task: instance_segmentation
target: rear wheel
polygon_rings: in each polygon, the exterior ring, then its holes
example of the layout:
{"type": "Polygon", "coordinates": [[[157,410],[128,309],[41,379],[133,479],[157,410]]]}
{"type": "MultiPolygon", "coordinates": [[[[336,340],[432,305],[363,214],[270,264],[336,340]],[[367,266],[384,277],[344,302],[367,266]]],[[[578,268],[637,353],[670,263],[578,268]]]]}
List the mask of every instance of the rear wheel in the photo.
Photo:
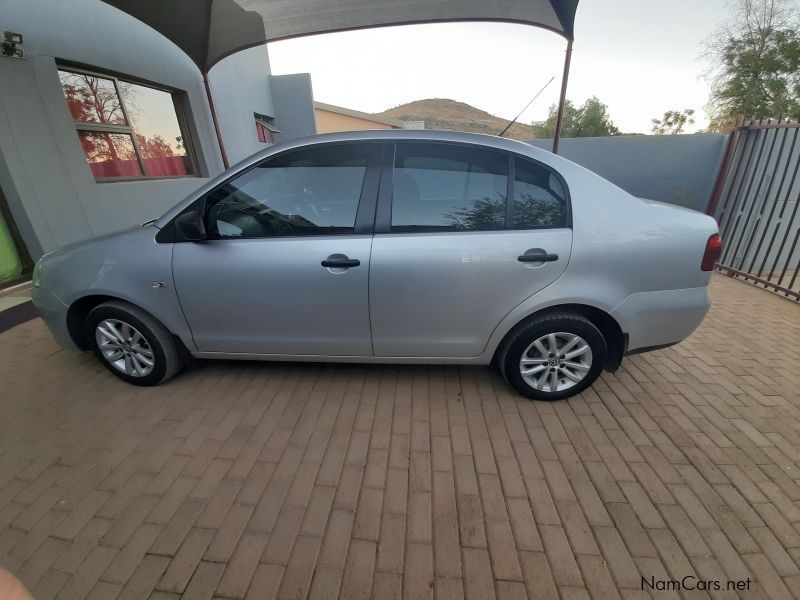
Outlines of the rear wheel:
{"type": "Polygon", "coordinates": [[[123,302],[114,301],[101,304],[91,311],[86,320],[86,338],[90,340],[93,350],[100,360],[109,370],[120,378],[132,384],[146,386],[157,385],[171,378],[179,371],[183,364],[180,354],[170,333],[155,319],[137,307],[123,302]]]}
{"type": "Polygon", "coordinates": [[[588,319],[576,313],[552,313],[536,317],[511,334],[504,344],[498,360],[500,366],[507,381],[519,393],[531,399],[552,400],[567,398],[577,394],[589,387],[601,373],[607,357],[607,345],[601,333],[588,319]]]}

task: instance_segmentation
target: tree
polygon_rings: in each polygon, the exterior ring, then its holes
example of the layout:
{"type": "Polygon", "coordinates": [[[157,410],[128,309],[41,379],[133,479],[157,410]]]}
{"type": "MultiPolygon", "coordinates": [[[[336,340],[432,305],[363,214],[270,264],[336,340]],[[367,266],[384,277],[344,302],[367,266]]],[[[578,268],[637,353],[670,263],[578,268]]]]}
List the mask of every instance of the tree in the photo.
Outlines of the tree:
{"type": "Polygon", "coordinates": [[[148,138],[140,134],[136,134],[136,140],[141,155],[143,159],[157,159],[171,157],[175,154],[173,149],[167,141],[160,135],[156,134],[148,138]]]}
{"type": "Polygon", "coordinates": [[[61,72],[60,76],[68,107],[72,116],[73,120],[106,124],[126,124],[118,96],[112,82],[108,80],[85,74],[61,72]]]}
{"type": "Polygon", "coordinates": [[[680,111],[666,111],[660,120],[659,118],[652,119],[652,133],[655,135],[673,135],[683,133],[685,126],[694,124],[694,120],[693,116],[695,111],[692,109],[685,109],[680,111]]]}
{"type": "MultiPolygon", "coordinates": [[[[485,230],[500,229],[504,227],[506,218],[506,199],[504,195],[495,199],[487,198],[476,199],[469,207],[462,207],[446,215],[451,225],[459,229],[476,230],[485,230]]],[[[529,193],[522,192],[518,190],[514,199],[514,224],[525,224],[524,227],[558,227],[562,219],[562,205],[555,201],[543,201],[542,197],[529,193]]]]}
{"type": "Polygon", "coordinates": [[[797,32],[800,12],[791,0],[732,0],[732,18],[717,30],[706,42],[706,55],[711,63],[706,74],[711,86],[711,95],[707,110],[711,119],[709,131],[728,131],[739,115],[766,117],[788,116],[793,117],[800,115],[800,36],[797,32]]]}
{"type": "MultiPolygon", "coordinates": [[[[608,107],[596,97],[590,97],[580,107],[576,107],[571,101],[567,100],[564,107],[564,114],[561,132],[561,137],[598,137],[619,135],[620,131],[612,121],[608,112],[608,107]]],[[[558,105],[551,105],[548,118],[544,121],[536,122],[532,124],[535,138],[554,138],[558,111],[558,105]]]]}
{"type": "Polygon", "coordinates": [[[459,229],[478,230],[486,230],[502,228],[505,222],[506,206],[505,197],[503,197],[495,200],[488,198],[483,198],[475,200],[471,207],[463,207],[447,215],[451,225],[459,229]]]}

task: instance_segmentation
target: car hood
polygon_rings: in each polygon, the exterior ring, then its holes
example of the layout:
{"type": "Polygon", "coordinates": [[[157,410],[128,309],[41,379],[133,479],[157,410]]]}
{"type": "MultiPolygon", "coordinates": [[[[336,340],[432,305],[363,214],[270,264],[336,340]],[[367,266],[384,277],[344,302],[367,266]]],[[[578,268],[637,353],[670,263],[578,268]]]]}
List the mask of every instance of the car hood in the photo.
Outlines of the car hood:
{"type": "Polygon", "coordinates": [[[46,254],[42,257],[52,258],[61,255],[65,255],[97,245],[116,238],[123,238],[143,229],[151,228],[156,229],[153,220],[144,224],[130,227],[68,244],[46,254]]]}

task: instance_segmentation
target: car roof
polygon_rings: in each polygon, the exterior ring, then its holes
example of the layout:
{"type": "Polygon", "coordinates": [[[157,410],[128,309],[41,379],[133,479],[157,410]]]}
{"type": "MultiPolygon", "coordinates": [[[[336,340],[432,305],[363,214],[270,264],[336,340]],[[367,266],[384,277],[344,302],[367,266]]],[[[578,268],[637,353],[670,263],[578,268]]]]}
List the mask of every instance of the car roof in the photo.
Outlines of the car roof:
{"type": "Polygon", "coordinates": [[[400,129],[381,130],[375,129],[317,134],[296,138],[272,145],[244,159],[230,168],[228,174],[244,169],[270,156],[286,150],[297,149],[317,144],[364,141],[369,142],[392,141],[427,141],[456,143],[476,145],[525,155],[555,167],[553,161],[557,156],[548,151],[520,141],[486,134],[438,130],[400,129]]]}
{"type": "Polygon", "coordinates": [[[542,152],[547,152],[520,141],[486,134],[437,130],[409,129],[376,129],[370,130],[351,131],[319,134],[298,138],[269,148],[264,154],[273,153],[277,146],[300,146],[321,143],[351,141],[439,141],[473,144],[528,154],[542,152]]]}

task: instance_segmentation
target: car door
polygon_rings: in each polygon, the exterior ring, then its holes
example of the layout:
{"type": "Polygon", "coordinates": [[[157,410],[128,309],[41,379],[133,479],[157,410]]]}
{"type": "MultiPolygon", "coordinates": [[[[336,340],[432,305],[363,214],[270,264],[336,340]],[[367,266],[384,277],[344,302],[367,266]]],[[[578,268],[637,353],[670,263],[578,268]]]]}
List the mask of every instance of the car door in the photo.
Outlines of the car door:
{"type": "Polygon", "coordinates": [[[203,211],[208,240],[174,244],[173,273],[179,299],[199,352],[295,355],[372,356],[368,307],[368,281],[370,253],[379,167],[380,145],[364,143],[341,143],[310,146],[276,155],[234,177],[207,195],[203,211]]]}
{"type": "Polygon", "coordinates": [[[572,233],[566,184],[556,172],[532,160],[482,146],[431,142],[398,142],[384,167],[371,261],[370,306],[374,355],[384,357],[473,357],[482,354],[495,327],[511,309],[558,278],[565,270],[571,253],[572,233]]]}

